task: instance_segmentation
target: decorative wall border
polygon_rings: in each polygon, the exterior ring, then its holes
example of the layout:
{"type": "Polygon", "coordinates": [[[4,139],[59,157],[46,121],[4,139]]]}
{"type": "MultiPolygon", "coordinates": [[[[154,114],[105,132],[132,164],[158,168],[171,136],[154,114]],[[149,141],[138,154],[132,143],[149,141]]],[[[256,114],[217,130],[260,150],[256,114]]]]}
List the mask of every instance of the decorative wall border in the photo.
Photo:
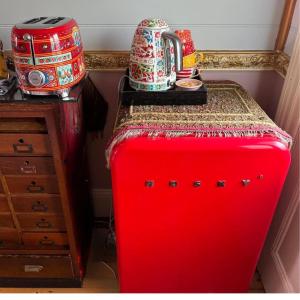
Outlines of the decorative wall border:
{"type": "Polygon", "coordinates": [[[273,70],[276,56],[273,51],[263,51],[265,52],[257,51],[206,51],[202,52],[198,52],[198,67],[203,69],[212,71],[213,70],[223,69],[228,70],[273,70]]]}
{"type": "MultiPolygon", "coordinates": [[[[285,77],[289,62],[289,56],[280,51],[203,51],[197,50],[197,65],[200,69],[212,71],[229,70],[239,70],[243,71],[256,70],[273,70],[278,72],[281,76],[285,77]]],[[[129,51],[85,51],[85,59],[87,70],[105,70],[114,71],[126,69],[129,63],[129,51]]],[[[11,56],[11,52],[6,52],[6,55],[11,56]]]]}
{"type": "Polygon", "coordinates": [[[290,57],[286,54],[284,52],[278,51],[277,52],[275,64],[275,69],[278,73],[284,77],[286,76],[290,60],[290,57]]]}
{"type": "MultiPolygon", "coordinates": [[[[286,74],[289,61],[289,57],[282,52],[276,51],[199,51],[198,49],[197,54],[198,67],[203,70],[260,70],[274,70],[281,74],[284,78],[286,74]]],[[[129,65],[129,51],[85,51],[85,59],[88,70],[123,70],[129,65]]]]}

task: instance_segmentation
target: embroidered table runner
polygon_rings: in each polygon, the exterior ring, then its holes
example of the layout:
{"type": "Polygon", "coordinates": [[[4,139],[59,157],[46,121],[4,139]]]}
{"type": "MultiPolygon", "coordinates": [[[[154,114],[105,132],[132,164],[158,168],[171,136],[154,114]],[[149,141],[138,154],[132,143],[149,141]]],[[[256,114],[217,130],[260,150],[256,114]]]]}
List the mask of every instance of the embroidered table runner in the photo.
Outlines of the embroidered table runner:
{"type": "Polygon", "coordinates": [[[206,85],[208,89],[208,100],[206,105],[173,105],[168,106],[164,105],[133,105],[127,106],[120,104],[119,111],[115,127],[113,136],[107,147],[106,155],[108,163],[113,148],[125,139],[141,136],[146,136],[150,138],[154,138],[159,136],[168,137],[180,137],[184,136],[205,137],[219,137],[223,138],[230,137],[262,137],[267,135],[276,137],[285,143],[290,147],[292,142],[291,137],[284,131],[279,128],[267,115],[255,101],[239,84],[229,81],[207,81],[206,85]]]}

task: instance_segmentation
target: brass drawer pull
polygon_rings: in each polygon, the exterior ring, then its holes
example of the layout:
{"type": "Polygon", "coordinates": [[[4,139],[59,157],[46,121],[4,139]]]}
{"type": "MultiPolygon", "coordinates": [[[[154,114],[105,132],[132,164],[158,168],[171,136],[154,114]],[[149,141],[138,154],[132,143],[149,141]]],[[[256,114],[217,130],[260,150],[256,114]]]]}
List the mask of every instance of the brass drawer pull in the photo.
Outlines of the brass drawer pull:
{"type": "Polygon", "coordinates": [[[34,166],[24,166],[20,167],[21,172],[25,174],[36,174],[37,172],[36,167],[34,166]]]}
{"type": "Polygon", "coordinates": [[[24,272],[32,272],[36,273],[41,272],[44,268],[44,266],[38,265],[24,265],[24,272]]]}
{"type": "Polygon", "coordinates": [[[44,187],[36,185],[37,184],[33,181],[31,184],[31,185],[28,186],[27,189],[30,193],[40,193],[44,192],[44,187]]]}
{"type": "Polygon", "coordinates": [[[32,208],[33,211],[38,212],[46,212],[48,209],[47,205],[46,205],[42,203],[36,202],[37,203],[33,203],[32,208]]]}
{"type": "Polygon", "coordinates": [[[54,246],[55,244],[56,243],[52,240],[45,239],[41,240],[40,239],[39,244],[42,246],[54,246]]]}
{"type": "Polygon", "coordinates": [[[53,225],[49,222],[44,220],[42,220],[38,222],[37,221],[36,226],[39,228],[51,228],[52,226],[53,225]]]}
{"type": "Polygon", "coordinates": [[[20,143],[22,144],[13,144],[14,152],[19,153],[33,153],[33,148],[32,144],[26,144],[20,143]]]}

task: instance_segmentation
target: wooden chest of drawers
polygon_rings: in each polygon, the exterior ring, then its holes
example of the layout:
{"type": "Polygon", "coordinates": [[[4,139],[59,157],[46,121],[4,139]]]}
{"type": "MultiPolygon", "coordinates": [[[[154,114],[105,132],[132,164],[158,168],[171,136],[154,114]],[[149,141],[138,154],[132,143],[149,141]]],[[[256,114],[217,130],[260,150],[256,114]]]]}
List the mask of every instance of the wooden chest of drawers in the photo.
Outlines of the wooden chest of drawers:
{"type": "Polygon", "coordinates": [[[8,98],[0,98],[0,286],[80,286],[84,273],[90,234],[90,214],[88,194],[86,188],[84,165],[84,132],[83,128],[81,86],[73,91],[74,100],[66,102],[51,98],[29,99],[20,101],[21,94],[17,91],[8,98]]]}

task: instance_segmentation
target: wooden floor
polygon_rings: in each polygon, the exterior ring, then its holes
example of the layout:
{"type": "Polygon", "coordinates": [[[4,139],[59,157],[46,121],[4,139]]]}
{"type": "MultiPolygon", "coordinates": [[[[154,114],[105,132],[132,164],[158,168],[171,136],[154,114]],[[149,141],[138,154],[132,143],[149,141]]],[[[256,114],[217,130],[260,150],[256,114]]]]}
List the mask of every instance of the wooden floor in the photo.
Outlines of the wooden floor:
{"type": "MultiPolygon", "coordinates": [[[[104,229],[95,229],[93,239],[86,277],[85,277],[82,288],[0,288],[0,293],[115,293],[119,292],[118,286],[115,251],[113,247],[105,247],[105,240],[108,232],[104,229]]],[[[249,292],[254,293],[264,293],[264,289],[258,272],[256,272],[251,285],[249,292]]]]}

